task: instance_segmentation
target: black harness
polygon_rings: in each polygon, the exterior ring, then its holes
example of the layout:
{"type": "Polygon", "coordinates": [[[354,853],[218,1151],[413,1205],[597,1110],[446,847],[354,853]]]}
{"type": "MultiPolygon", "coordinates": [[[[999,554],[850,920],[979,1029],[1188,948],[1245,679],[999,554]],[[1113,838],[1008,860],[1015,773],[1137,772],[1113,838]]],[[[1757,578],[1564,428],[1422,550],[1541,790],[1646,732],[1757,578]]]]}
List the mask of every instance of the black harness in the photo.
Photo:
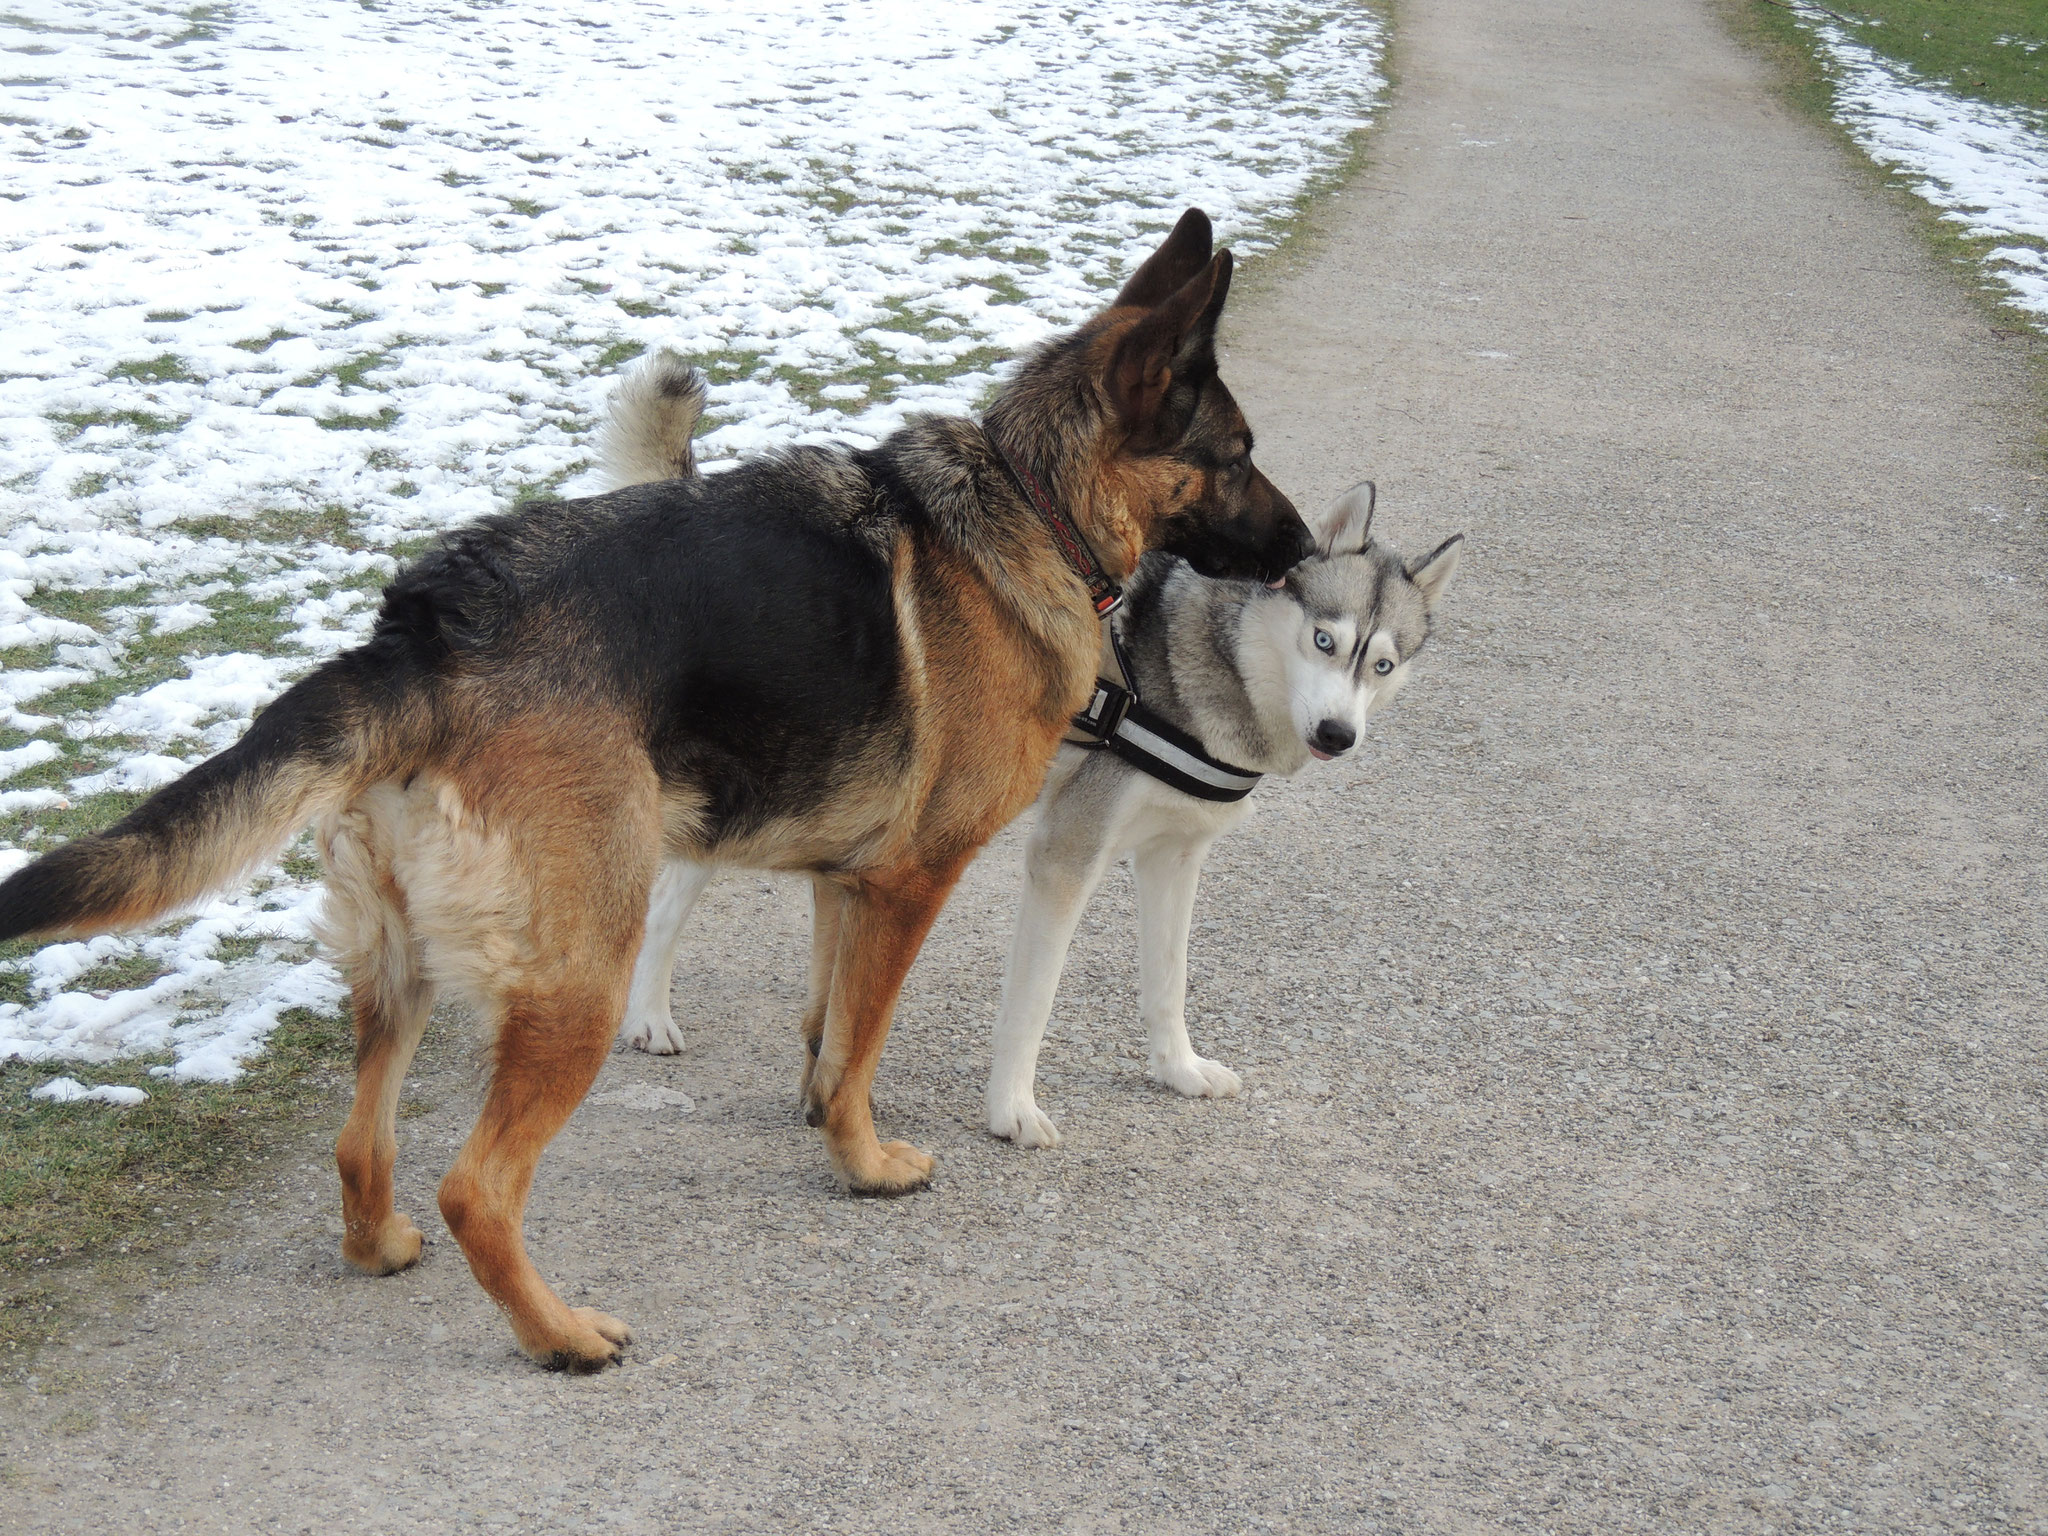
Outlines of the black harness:
{"type": "Polygon", "coordinates": [[[1199,740],[1147,708],[1139,697],[1111,618],[1123,601],[1123,592],[1105,573],[1076,526],[1059,511],[1034,477],[998,448],[999,455],[1026,498],[1050,528],[1063,557],[1086,588],[1104,630],[1100,672],[1116,672],[1117,681],[1100,675],[1089,705],[1073,717],[1066,741],[1087,750],[1108,750],[1123,761],[1175,789],[1196,798],[1217,803],[1233,803],[1247,797],[1262,776],[1211,756],[1199,740]]]}
{"type": "Polygon", "coordinates": [[[1248,796],[1262,776],[1212,756],[1198,739],[1146,707],[1135,690],[1121,644],[1105,618],[1105,669],[1119,672],[1121,683],[1099,676],[1089,705],[1072,718],[1072,730],[1065,740],[1086,750],[1105,750],[1176,790],[1205,801],[1230,804],[1248,796]]]}

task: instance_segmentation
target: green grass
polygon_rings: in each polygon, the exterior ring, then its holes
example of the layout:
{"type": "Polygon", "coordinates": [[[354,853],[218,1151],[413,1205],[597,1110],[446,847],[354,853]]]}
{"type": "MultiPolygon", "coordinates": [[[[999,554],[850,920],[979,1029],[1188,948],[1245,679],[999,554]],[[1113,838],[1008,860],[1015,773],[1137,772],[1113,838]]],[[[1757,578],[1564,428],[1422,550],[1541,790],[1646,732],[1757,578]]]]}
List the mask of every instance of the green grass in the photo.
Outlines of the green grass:
{"type": "Polygon", "coordinates": [[[0,1063],[0,1323],[0,1373],[17,1374],[60,1319],[60,1292],[47,1282],[52,1270],[85,1259],[134,1258],[182,1240],[185,1228],[171,1219],[197,1198],[232,1186],[247,1168],[341,1114],[352,1046],[346,1021],[297,1011],[285,1015],[265,1050],[238,1084],[180,1083],[149,1077],[144,1058],[105,1065],[0,1063]],[[143,1087],[152,1097],[127,1110],[97,1103],[61,1105],[29,1100],[29,1090],[60,1074],[92,1086],[113,1082],[143,1087]]]}
{"type": "Polygon", "coordinates": [[[1798,0],[1791,7],[1835,21],[1849,37],[1959,95],[2048,115],[2048,9],[2038,0],[1865,0],[1826,6],[1798,0]]]}
{"type": "MultiPolygon", "coordinates": [[[[292,628],[283,599],[252,599],[235,590],[216,595],[207,602],[216,622],[202,631],[140,636],[131,643],[119,671],[50,691],[35,700],[36,711],[62,718],[104,708],[118,697],[145,689],[184,672],[187,658],[197,653],[216,654],[243,650],[274,654],[280,637],[292,628]]],[[[121,594],[64,594],[99,597],[121,594]]],[[[46,602],[43,611],[52,611],[58,605],[46,602]]]]}
{"type": "Polygon", "coordinates": [[[84,972],[67,985],[66,990],[91,993],[134,990],[146,987],[167,973],[167,968],[157,957],[138,952],[106,961],[84,972]]]}
{"type": "Polygon", "coordinates": [[[341,413],[315,418],[316,423],[321,429],[330,431],[375,430],[390,426],[396,421],[399,413],[395,407],[386,406],[372,415],[341,413]]]}
{"type": "Polygon", "coordinates": [[[593,363],[594,372],[609,373],[615,371],[625,363],[642,355],[646,349],[644,343],[628,340],[622,340],[611,344],[598,354],[593,363]]]}
{"type": "MultiPolygon", "coordinates": [[[[38,695],[32,705],[42,713],[65,718],[101,711],[118,698],[185,674],[192,658],[238,651],[272,655],[287,653],[282,638],[293,629],[292,598],[254,598],[232,588],[206,600],[214,622],[201,628],[167,634],[145,633],[129,639],[117,670],[38,695]]],[[[0,844],[45,847],[50,841],[104,828],[141,801],[141,795],[111,792],[54,807],[18,809],[0,816],[0,844]]],[[[23,771],[8,781],[8,788],[62,787],[73,777],[98,771],[142,744],[119,737],[93,737],[75,741],[63,735],[42,732],[61,748],[61,756],[23,771]]],[[[40,590],[31,599],[39,611],[106,633],[111,627],[106,610],[136,601],[135,589],[40,590]]],[[[281,515],[284,527],[262,527],[263,534],[284,532],[359,547],[341,508],[281,515]]],[[[30,670],[55,665],[56,642],[0,650],[0,665],[9,670],[30,670]]],[[[252,531],[249,523],[221,519],[221,526],[180,524],[183,532],[243,539],[252,531]]],[[[0,727],[0,749],[17,747],[32,739],[32,734],[0,727]]],[[[341,586],[379,587],[383,578],[367,571],[341,586]]]]}
{"type": "Polygon", "coordinates": [[[264,337],[247,339],[231,343],[235,348],[256,354],[265,352],[278,341],[296,339],[299,333],[278,329],[274,329],[264,337]]]}
{"type": "Polygon", "coordinates": [[[326,543],[353,550],[368,547],[356,534],[352,516],[347,508],[334,503],[317,507],[303,506],[267,510],[248,517],[217,515],[180,519],[168,525],[172,531],[196,538],[220,537],[236,543],[257,542],[284,544],[306,541],[326,543]]]}
{"type": "Polygon", "coordinates": [[[146,436],[167,434],[183,425],[183,419],[160,416],[140,411],[121,411],[60,412],[50,413],[47,419],[59,425],[59,440],[68,442],[90,427],[117,425],[125,425],[146,436]]]}
{"type": "Polygon", "coordinates": [[[145,382],[195,382],[197,378],[186,369],[181,359],[174,354],[164,353],[153,359],[118,365],[110,371],[110,377],[145,382]]]}

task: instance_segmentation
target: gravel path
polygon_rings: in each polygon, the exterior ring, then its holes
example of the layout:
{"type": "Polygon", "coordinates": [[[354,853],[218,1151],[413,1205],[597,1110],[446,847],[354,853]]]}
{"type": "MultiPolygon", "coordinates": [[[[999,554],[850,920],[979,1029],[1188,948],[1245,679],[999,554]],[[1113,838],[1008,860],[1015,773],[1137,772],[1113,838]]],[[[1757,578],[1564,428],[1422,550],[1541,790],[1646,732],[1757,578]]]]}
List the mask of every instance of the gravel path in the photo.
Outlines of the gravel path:
{"type": "MultiPolygon", "coordinates": [[[[1040,1093],[1069,1145],[1026,1155],[979,1134],[979,1094],[1020,845],[1012,833],[980,863],[915,972],[882,1075],[881,1121],[944,1157],[934,1190],[894,1204],[842,1200],[792,1106],[804,912],[796,886],[737,877],[713,892],[680,989],[697,1044],[673,1061],[619,1055],[543,1167],[528,1234],[545,1273],[639,1328],[627,1366],[591,1381],[544,1376],[521,1361],[436,1220],[423,1266],[386,1282],[342,1271],[331,1166],[312,1149],[210,1219],[184,1272],[83,1299],[77,1331],[6,1397],[0,1518],[18,1530],[1307,1531],[2041,1530],[2044,1499],[2042,1197],[2043,491],[2023,370],[1866,175],[1796,115],[1695,2],[1408,0],[1393,61],[1400,85],[1367,173],[1327,207],[1322,247],[1237,315],[1233,363],[1271,474],[1309,499],[1376,472],[1386,532],[1413,549],[1460,525],[1474,536],[1445,633],[1359,759],[1259,791],[1265,814],[1214,860],[1192,980],[1196,1043],[1244,1072],[1245,1100],[1189,1105],[1141,1083],[1128,884],[1111,882],[1074,954],[1040,1093]]],[[[474,1075],[453,1048],[420,1069],[400,1194],[418,1216],[474,1108],[474,1075]]]]}

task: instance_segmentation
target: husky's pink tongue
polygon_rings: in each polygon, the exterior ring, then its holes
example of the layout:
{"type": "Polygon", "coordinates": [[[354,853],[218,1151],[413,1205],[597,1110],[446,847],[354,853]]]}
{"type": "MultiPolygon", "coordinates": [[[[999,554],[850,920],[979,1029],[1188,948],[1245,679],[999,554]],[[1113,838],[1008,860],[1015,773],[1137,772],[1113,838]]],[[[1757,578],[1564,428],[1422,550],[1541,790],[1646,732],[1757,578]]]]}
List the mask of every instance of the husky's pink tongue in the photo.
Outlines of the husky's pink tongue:
{"type": "Polygon", "coordinates": [[[1311,745],[1309,749],[1313,757],[1322,761],[1329,761],[1334,760],[1334,755],[1311,745]]]}
{"type": "Polygon", "coordinates": [[[1265,583],[1270,590],[1280,590],[1284,589],[1286,582],[1285,576],[1265,583]]]}

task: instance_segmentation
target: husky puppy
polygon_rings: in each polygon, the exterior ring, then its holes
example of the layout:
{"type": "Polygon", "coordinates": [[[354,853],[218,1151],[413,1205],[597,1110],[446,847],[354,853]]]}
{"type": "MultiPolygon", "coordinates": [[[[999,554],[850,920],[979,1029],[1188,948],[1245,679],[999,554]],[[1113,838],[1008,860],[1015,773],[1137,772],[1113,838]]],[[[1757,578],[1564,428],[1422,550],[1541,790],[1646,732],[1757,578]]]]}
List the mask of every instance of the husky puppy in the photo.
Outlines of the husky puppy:
{"type": "MultiPolygon", "coordinates": [[[[1129,588],[1119,627],[1136,691],[1146,708],[1200,743],[1209,756],[1256,774],[1292,775],[1313,759],[1330,761],[1354,747],[1370,715],[1390,703],[1406,681],[1460,557],[1462,533],[1410,564],[1369,538],[1374,488],[1366,482],[1337,500],[1322,519],[1318,556],[1295,567],[1278,591],[1253,582],[1206,579],[1172,556],[1147,555],[1129,588]]],[[[1149,1074],[1185,1096],[1235,1097],[1241,1084],[1230,1068],[1194,1053],[1184,1015],[1187,946],[1197,883],[1211,843],[1246,820],[1249,802],[1218,803],[1177,789],[1109,751],[1062,747],[1038,801],[1018,922],[1008,963],[986,1100],[988,1130],[1028,1148],[1058,1145],[1058,1131],[1034,1099],[1035,1066],[1070,941],[1082,911],[1112,862],[1132,858],[1139,904],[1141,1017],[1147,1030],[1149,1074]]]]}
{"type": "Polygon", "coordinates": [[[872,449],[801,447],[710,477],[673,478],[579,502],[540,502],[454,530],[392,582],[368,642],[325,663],[275,700],[240,741],[158,792],[107,831],[69,841],[0,883],[0,937],[84,935],[152,920],[235,881],[314,822],[327,872],[326,936],[353,985],[357,1098],[337,1146],[347,1259],[379,1275],[415,1262],[422,1233],[392,1206],[396,1101],[438,990],[451,987],[471,1003],[491,1043],[493,1071],[476,1128],[439,1187],[439,1208],[479,1282],[505,1312],[521,1347],[541,1363],[593,1371],[616,1359],[629,1331],[617,1318],[562,1303],[525,1252],[522,1218],[540,1154],[585,1095],[618,1029],[659,856],[809,874],[816,904],[803,1100],[842,1182],[859,1193],[904,1193],[928,1182],[933,1161],[911,1144],[877,1140],[868,1094],[905,974],[966,863],[1036,794],[1070,717],[1092,692],[1101,613],[1147,549],[1171,549],[1212,574],[1275,580],[1314,548],[1294,508],[1251,463],[1251,431],[1217,371],[1214,338],[1233,270],[1200,211],[1191,209],[1102,314],[1027,357],[981,418],[918,417],[872,449]]]}

